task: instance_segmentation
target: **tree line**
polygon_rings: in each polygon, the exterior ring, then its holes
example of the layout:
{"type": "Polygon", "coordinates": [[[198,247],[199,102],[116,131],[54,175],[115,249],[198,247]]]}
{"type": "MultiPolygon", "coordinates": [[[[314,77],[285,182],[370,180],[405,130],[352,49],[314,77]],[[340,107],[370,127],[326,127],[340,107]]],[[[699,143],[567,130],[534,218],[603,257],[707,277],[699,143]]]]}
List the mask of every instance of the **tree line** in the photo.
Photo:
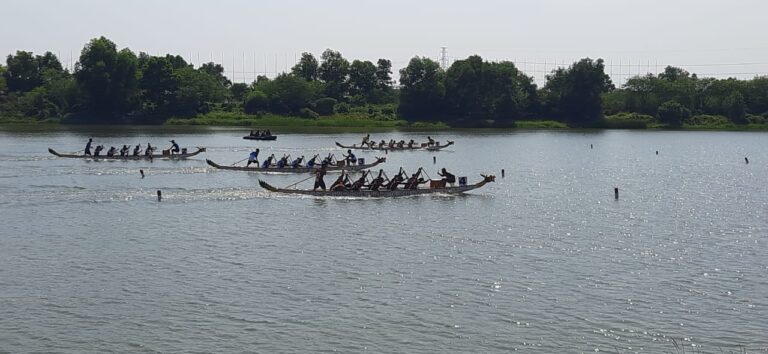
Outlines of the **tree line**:
{"type": "Polygon", "coordinates": [[[58,118],[73,122],[110,123],[161,123],[171,117],[192,117],[214,111],[226,111],[257,115],[269,113],[296,116],[311,119],[362,108],[373,113],[374,107],[385,114],[373,117],[389,119],[401,118],[412,121],[441,121],[460,126],[514,126],[515,121],[544,119],[562,121],[574,126],[597,126],[610,120],[629,121],[678,127],[684,124],[722,122],[739,124],[764,123],[768,120],[768,76],[748,80],[701,78],[680,68],[668,67],[659,75],[635,76],[618,89],[606,73],[603,59],[584,58],[565,68],[558,68],[548,75],[542,88],[510,61],[492,62],[475,55],[456,61],[445,70],[434,60],[416,56],[400,71],[399,86],[392,80],[392,63],[387,59],[349,61],[337,51],[328,49],[318,58],[306,52],[291,70],[272,79],[260,75],[252,84],[232,83],[224,74],[224,66],[211,62],[195,67],[177,55],[153,56],[120,48],[106,37],[94,38],[85,45],[72,72],[65,69],[54,54],[47,52],[42,55],[21,51],[8,55],[5,65],[0,65],[0,115],[7,117],[58,118]]]}

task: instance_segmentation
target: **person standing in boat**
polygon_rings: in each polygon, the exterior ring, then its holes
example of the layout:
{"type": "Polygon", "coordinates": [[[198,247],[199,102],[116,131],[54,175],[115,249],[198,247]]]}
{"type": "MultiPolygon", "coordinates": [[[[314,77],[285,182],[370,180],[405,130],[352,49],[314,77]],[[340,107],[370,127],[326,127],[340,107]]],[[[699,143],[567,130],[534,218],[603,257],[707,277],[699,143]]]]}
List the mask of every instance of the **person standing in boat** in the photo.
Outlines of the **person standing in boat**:
{"type": "Polygon", "coordinates": [[[324,191],[326,190],[326,186],[324,182],[324,177],[326,173],[326,171],[325,166],[322,166],[322,167],[314,172],[315,176],[315,182],[313,190],[314,191],[320,188],[324,191]]]}
{"type": "Polygon", "coordinates": [[[170,150],[171,154],[178,153],[180,152],[180,148],[178,144],[173,140],[169,141],[172,143],[170,150]]]}
{"type": "Polygon", "coordinates": [[[364,137],[363,138],[361,144],[362,147],[367,146],[370,139],[370,134],[368,134],[364,137]]]}
{"type": "Polygon", "coordinates": [[[252,163],[255,163],[258,168],[259,164],[259,163],[257,159],[260,151],[258,148],[254,151],[253,151],[249,154],[248,161],[246,167],[250,167],[248,166],[252,163]]]}
{"type": "Polygon", "coordinates": [[[348,149],[347,154],[348,155],[343,155],[348,165],[354,165],[357,161],[357,160],[356,156],[352,153],[351,149],[348,149]]]}
{"type": "Polygon", "coordinates": [[[87,143],[84,151],[84,155],[87,156],[91,156],[91,152],[92,138],[89,138],[88,142],[87,143]]]}
{"type": "Polygon", "coordinates": [[[443,177],[442,179],[446,184],[450,184],[452,186],[454,185],[456,181],[456,176],[448,172],[445,168],[442,168],[438,173],[439,176],[443,177]]]}
{"type": "Polygon", "coordinates": [[[428,146],[433,146],[435,143],[434,139],[430,138],[432,137],[430,136],[427,137],[428,141],[428,146]]]}

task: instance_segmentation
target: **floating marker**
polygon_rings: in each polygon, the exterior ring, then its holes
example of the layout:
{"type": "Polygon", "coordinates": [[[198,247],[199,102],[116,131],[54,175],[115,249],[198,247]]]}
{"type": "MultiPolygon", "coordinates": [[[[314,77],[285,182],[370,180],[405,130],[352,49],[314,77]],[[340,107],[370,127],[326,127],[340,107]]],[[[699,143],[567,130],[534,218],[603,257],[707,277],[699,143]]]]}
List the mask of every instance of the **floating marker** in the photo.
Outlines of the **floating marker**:
{"type": "Polygon", "coordinates": [[[433,156],[433,164],[436,164],[436,156],[433,156]]]}
{"type": "Polygon", "coordinates": [[[140,169],[140,172],[141,178],[145,178],[145,175],[143,169],[140,169]]]}
{"type": "Polygon", "coordinates": [[[501,175],[503,179],[505,176],[505,170],[503,169],[501,169],[501,175]]]}
{"type": "Polygon", "coordinates": [[[747,157],[745,157],[745,160],[746,164],[749,164],[749,161],[747,157]]]}
{"type": "Polygon", "coordinates": [[[657,156],[659,154],[658,150],[655,152],[657,156]]]}
{"type": "Polygon", "coordinates": [[[590,148],[593,149],[593,144],[590,144],[590,148]]]}
{"type": "Polygon", "coordinates": [[[157,194],[158,202],[161,201],[162,197],[161,191],[159,190],[157,190],[157,194]]]}
{"type": "Polygon", "coordinates": [[[615,199],[618,200],[619,198],[619,189],[618,187],[614,187],[614,189],[615,199]]]}

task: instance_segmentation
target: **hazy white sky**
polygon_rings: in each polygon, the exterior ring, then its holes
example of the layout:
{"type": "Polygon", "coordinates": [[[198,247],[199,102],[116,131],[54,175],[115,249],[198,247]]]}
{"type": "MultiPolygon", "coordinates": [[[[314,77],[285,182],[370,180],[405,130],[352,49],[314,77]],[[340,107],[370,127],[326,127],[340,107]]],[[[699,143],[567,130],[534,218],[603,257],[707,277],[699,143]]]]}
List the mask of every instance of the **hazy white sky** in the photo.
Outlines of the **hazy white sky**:
{"type": "Polygon", "coordinates": [[[768,0],[642,0],[529,0],[522,1],[485,0],[463,1],[409,0],[374,1],[364,0],[282,1],[232,0],[203,1],[199,0],[27,0],[21,1],[3,0],[0,27],[0,54],[5,55],[20,50],[58,53],[65,65],[70,65],[70,52],[75,61],[84,44],[91,38],[104,35],[123,47],[155,54],[178,53],[196,64],[202,61],[222,62],[236,81],[250,81],[258,73],[282,71],[293,65],[295,57],[305,50],[318,55],[326,48],[338,50],[349,59],[391,58],[396,69],[403,66],[415,54],[439,59],[441,46],[446,46],[451,60],[477,54],[491,60],[515,60],[518,66],[539,80],[557,64],[568,63],[582,57],[605,58],[616,82],[629,75],[660,70],[666,64],[683,65],[687,70],[707,75],[747,77],[768,73],[768,31],[766,19],[768,0]]]}

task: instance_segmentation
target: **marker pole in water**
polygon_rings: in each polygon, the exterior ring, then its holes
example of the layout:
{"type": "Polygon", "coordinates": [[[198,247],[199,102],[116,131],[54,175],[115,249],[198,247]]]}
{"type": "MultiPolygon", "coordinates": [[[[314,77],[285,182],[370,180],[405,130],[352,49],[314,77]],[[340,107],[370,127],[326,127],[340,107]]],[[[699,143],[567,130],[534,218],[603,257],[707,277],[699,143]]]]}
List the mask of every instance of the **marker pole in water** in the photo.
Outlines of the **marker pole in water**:
{"type": "Polygon", "coordinates": [[[436,164],[436,156],[433,156],[433,164],[436,164]]]}
{"type": "Polygon", "coordinates": [[[614,187],[614,189],[615,199],[618,200],[619,198],[619,189],[618,187],[614,187]]]}
{"type": "Polygon", "coordinates": [[[160,190],[157,190],[157,194],[158,202],[160,202],[162,198],[162,194],[160,190]]]}
{"type": "Polygon", "coordinates": [[[657,149],[656,154],[657,156],[659,153],[657,149]]]}
{"type": "Polygon", "coordinates": [[[145,175],[143,169],[140,169],[140,172],[141,178],[145,178],[145,175]]]}
{"type": "Polygon", "coordinates": [[[590,149],[593,149],[593,144],[590,144],[590,149]]]}
{"type": "Polygon", "coordinates": [[[747,157],[745,157],[745,163],[748,164],[749,164],[749,161],[747,157]]]}
{"type": "Polygon", "coordinates": [[[501,169],[501,175],[503,179],[505,176],[505,170],[503,169],[501,169]]]}

